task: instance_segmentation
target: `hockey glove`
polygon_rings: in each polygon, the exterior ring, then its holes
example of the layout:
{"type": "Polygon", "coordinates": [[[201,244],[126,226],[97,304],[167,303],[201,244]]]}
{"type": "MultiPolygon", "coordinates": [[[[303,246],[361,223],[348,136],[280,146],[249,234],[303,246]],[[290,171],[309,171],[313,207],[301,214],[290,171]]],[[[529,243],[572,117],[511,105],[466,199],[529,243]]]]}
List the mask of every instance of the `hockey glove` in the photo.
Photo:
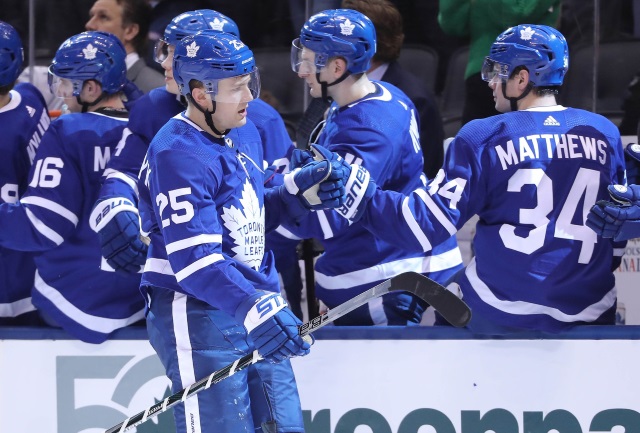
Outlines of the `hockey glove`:
{"type": "Polygon", "coordinates": [[[586,225],[603,238],[613,238],[614,241],[622,241],[640,237],[640,186],[634,185],[627,187],[623,185],[613,185],[608,187],[609,193],[612,198],[615,202],[601,201],[597,202],[591,209],[587,217],[586,225]]]}
{"type": "Polygon", "coordinates": [[[351,165],[347,164],[348,168],[345,170],[343,180],[345,184],[346,195],[343,205],[334,209],[341,215],[352,223],[357,222],[363,215],[369,201],[375,192],[376,186],[369,173],[364,167],[357,165],[351,165]]]}
{"type": "Polygon", "coordinates": [[[640,144],[628,144],[625,149],[625,162],[627,178],[627,184],[640,184],[640,144]]]}
{"type": "Polygon", "coordinates": [[[240,304],[235,314],[237,321],[243,324],[260,355],[269,362],[276,363],[291,357],[307,355],[310,351],[310,347],[313,342],[312,336],[309,343],[299,333],[299,327],[302,323],[288,307],[286,301],[277,293],[270,293],[260,292],[253,295],[240,304]]]}
{"type": "Polygon", "coordinates": [[[309,158],[307,164],[288,173],[284,177],[284,187],[280,187],[280,193],[282,200],[286,203],[290,215],[296,219],[303,217],[311,209],[319,209],[334,208],[342,205],[345,191],[343,180],[345,176],[345,171],[350,167],[339,156],[324,148],[319,146],[312,151],[313,159],[309,158]]]}
{"type": "Polygon", "coordinates": [[[90,217],[90,226],[98,235],[102,253],[107,262],[117,273],[134,274],[140,271],[146,260],[148,246],[140,240],[140,228],[137,208],[129,199],[118,197],[112,197],[98,202],[94,208],[90,217]]]}

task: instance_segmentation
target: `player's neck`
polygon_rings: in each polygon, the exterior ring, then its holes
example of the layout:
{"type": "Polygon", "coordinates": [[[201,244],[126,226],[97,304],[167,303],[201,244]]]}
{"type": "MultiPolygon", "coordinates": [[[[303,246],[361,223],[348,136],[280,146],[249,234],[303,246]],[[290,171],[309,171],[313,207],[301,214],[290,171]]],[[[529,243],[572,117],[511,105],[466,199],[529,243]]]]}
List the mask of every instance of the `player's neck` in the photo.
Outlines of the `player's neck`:
{"type": "Polygon", "coordinates": [[[203,113],[201,112],[191,105],[189,105],[187,109],[185,114],[187,118],[196,124],[196,125],[209,134],[217,138],[222,138],[223,136],[216,133],[208,126],[203,113]]]}
{"type": "Polygon", "coordinates": [[[558,105],[554,94],[548,94],[546,95],[539,96],[537,95],[529,95],[532,97],[528,97],[520,101],[518,108],[520,110],[524,110],[534,108],[544,107],[548,107],[558,105]]]}
{"type": "Polygon", "coordinates": [[[375,91],[375,86],[369,79],[365,73],[361,75],[358,79],[354,79],[352,76],[347,78],[344,82],[340,83],[331,96],[332,96],[335,102],[341,107],[353,103],[353,102],[363,98],[369,94],[375,91]]]}
{"type": "Polygon", "coordinates": [[[7,95],[0,95],[0,108],[2,108],[8,104],[10,102],[11,98],[10,93],[5,94],[7,95]]]}
{"type": "Polygon", "coordinates": [[[116,110],[124,110],[125,108],[124,104],[122,100],[119,96],[113,96],[101,101],[97,104],[95,106],[89,107],[88,111],[92,112],[104,108],[108,108],[116,110]]]}

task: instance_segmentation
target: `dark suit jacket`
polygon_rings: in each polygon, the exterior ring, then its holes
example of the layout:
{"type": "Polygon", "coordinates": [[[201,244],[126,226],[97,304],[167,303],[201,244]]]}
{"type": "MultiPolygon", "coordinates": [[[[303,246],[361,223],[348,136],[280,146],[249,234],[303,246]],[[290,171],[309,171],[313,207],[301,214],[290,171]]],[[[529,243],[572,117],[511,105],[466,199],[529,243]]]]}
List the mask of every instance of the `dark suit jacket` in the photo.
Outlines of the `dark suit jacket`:
{"type": "Polygon", "coordinates": [[[133,64],[127,71],[126,77],[136,85],[142,92],[147,93],[152,89],[165,85],[164,76],[157,71],[147,66],[144,60],[141,58],[133,64]]]}
{"type": "Polygon", "coordinates": [[[434,177],[443,164],[444,156],[443,142],[444,138],[444,132],[442,120],[435,96],[410,72],[406,70],[396,61],[390,63],[387,70],[381,80],[394,85],[404,92],[412,101],[416,107],[420,131],[420,139],[424,157],[424,170],[430,180],[434,177]]]}

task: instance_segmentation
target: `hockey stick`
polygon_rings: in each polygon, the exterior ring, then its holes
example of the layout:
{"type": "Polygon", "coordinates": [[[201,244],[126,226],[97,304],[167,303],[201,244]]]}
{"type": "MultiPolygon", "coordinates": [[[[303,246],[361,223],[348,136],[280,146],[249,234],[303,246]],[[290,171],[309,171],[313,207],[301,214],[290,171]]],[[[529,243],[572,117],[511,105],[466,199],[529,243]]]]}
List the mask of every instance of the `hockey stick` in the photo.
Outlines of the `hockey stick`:
{"type": "MultiPolygon", "coordinates": [[[[300,335],[305,336],[330,323],[372,300],[387,293],[394,291],[408,291],[428,303],[445,318],[448,322],[457,327],[465,326],[471,318],[471,313],[468,307],[461,299],[438,283],[420,274],[412,272],[406,272],[383,282],[306,323],[299,327],[300,335]]],[[[256,363],[262,359],[256,350],[206,377],[166,398],[143,411],[108,429],[105,433],[113,433],[126,431],[165,411],[180,402],[245,368],[256,363]]]]}

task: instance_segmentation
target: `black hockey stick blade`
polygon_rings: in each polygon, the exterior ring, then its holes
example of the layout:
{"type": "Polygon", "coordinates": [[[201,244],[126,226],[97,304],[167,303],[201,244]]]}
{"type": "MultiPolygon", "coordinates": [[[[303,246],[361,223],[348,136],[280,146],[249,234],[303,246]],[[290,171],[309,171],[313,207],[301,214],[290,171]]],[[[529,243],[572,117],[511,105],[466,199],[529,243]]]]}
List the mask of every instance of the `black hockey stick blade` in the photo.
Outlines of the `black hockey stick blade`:
{"type": "MultiPolygon", "coordinates": [[[[299,331],[301,336],[305,336],[332,322],[359,307],[376,298],[392,291],[406,291],[411,293],[427,302],[451,324],[460,327],[465,325],[470,319],[471,313],[467,305],[458,297],[436,282],[420,274],[413,272],[408,272],[393,277],[375,286],[355,297],[300,326],[299,331]]],[[[120,433],[128,430],[154,417],[195,394],[217,383],[262,359],[258,352],[254,351],[193,384],[188,387],[177,392],[143,411],[108,429],[105,433],[120,433]]]]}
{"type": "Polygon", "coordinates": [[[471,311],[465,302],[455,294],[448,290],[438,283],[420,274],[411,272],[400,274],[397,278],[392,279],[392,285],[391,290],[401,290],[408,291],[431,305],[447,322],[456,327],[463,327],[467,325],[471,318],[471,311]]]}

